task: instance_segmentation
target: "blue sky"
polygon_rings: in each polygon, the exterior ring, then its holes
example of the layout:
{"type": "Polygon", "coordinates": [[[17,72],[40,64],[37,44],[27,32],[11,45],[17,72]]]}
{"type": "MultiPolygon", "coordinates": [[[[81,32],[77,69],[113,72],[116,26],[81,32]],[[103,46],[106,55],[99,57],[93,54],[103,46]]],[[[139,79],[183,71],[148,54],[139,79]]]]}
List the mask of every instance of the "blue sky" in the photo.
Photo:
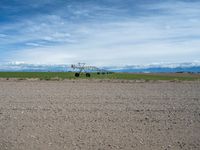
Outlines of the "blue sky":
{"type": "Polygon", "coordinates": [[[162,63],[166,62],[175,63],[200,61],[200,0],[39,0],[0,0],[0,63],[21,62],[31,64],[68,64],[80,62],[101,66],[112,65],[130,65],[139,64],[162,63]]]}

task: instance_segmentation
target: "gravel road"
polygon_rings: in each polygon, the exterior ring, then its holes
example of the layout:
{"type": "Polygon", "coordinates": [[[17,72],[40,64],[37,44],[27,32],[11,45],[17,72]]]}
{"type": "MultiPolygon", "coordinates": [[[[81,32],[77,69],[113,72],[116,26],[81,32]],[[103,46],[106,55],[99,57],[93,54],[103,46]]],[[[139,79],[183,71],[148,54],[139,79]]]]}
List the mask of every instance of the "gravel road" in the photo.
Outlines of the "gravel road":
{"type": "Polygon", "coordinates": [[[200,150],[200,82],[142,82],[116,81],[76,80],[54,81],[28,81],[24,80],[20,81],[14,80],[10,81],[0,80],[0,150],[81,150],[108,150],[112,149],[135,150],[177,150],[181,149],[186,150],[200,150]]]}

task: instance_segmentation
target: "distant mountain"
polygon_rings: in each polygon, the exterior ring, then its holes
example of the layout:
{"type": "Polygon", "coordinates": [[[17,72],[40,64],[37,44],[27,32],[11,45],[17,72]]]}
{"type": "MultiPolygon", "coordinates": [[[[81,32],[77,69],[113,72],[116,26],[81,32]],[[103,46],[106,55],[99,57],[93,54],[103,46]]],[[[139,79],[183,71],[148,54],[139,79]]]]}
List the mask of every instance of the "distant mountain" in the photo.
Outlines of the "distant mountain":
{"type": "Polygon", "coordinates": [[[65,65],[43,65],[33,64],[17,63],[8,63],[10,64],[6,64],[0,65],[0,71],[9,71],[26,72],[65,72],[72,71],[70,67],[71,66],[65,65]]]}
{"type": "Polygon", "coordinates": [[[200,66],[197,66],[193,67],[178,67],[174,68],[160,67],[143,68],[133,68],[135,67],[131,68],[132,67],[127,68],[127,67],[123,68],[115,69],[117,68],[113,69],[109,69],[110,71],[117,72],[130,72],[128,73],[134,72],[149,73],[157,73],[161,72],[159,73],[170,72],[192,72],[196,73],[200,72],[200,66]]]}
{"type": "MultiPolygon", "coordinates": [[[[195,73],[200,72],[200,62],[194,62],[190,63],[158,63],[143,65],[137,65],[117,66],[110,66],[102,67],[102,69],[115,72],[136,72],[147,73],[166,72],[193,72],[195,73]]],[[[66,72],[73,71],[70,66],[71,65],[48,65],[28,64],[21,62],[11,62],[13,63],[4,64],[0,64],[0,71],[8,71],[27,72],[66,72]]]]}
{"type": "Polygon", "coordinates": [[[104,69],[105,69],[116,72],[139,72],[146,73],[167,72],[193,72],[195,73],[200,72],[200,62],[194,62],[190,63],[158,63],[143,65],[136,65],[124,66],[118,67],[120,66],[104,67],[104,69]]]}

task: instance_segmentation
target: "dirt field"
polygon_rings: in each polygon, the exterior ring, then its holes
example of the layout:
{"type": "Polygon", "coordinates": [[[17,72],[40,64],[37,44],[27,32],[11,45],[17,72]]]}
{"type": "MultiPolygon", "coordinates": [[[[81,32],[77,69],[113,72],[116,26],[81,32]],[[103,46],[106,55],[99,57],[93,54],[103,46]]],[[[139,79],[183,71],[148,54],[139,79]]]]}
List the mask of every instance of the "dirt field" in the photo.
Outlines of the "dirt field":
{"type": "Polygon", "coordinates": [[[141,83],[126,81],[95,81],[80,80],[74,81],[70,80],[60,81],[10,81],[0,80],[0,150],[62,150],[66,149],[73,150],[107,150],[111,149],[136,150],[177,150],[181,149],[190,150],[200,150],[200,82],[158,82],[160,81],[141,83]]]}

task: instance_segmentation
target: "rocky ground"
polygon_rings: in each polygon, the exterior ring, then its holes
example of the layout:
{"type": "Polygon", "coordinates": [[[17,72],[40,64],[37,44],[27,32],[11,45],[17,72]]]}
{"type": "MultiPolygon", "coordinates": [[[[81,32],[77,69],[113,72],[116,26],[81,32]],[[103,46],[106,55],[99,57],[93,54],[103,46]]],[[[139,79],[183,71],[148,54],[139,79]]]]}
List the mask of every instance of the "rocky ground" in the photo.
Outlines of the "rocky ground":
{"type": "Polygon", "coordinates": [[[97,150],[107,150],[111,149],[136,150],[177,150],[181,149],[190,150],[200,150],[200,82],[196,81],[192,82],[158,82],[138,82],[124,81],[82,80],[48,81],[4,80],[0,80],[0,150],[59,150],[70,149],[97,150]]]}

